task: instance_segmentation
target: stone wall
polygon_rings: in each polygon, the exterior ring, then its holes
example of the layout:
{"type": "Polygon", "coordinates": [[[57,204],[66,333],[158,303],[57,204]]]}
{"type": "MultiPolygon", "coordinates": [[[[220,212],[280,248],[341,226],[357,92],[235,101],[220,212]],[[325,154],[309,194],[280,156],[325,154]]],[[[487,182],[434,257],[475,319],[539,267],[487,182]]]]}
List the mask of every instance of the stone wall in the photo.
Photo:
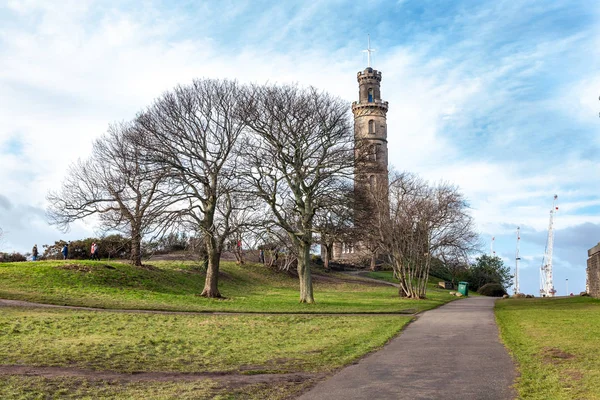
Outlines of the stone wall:
{"type": "Polygon", "coordinates": [[[588,249],[587,272],[586,291],[593,297],[600,298],[600,243],[589,250],[588,249]]]}

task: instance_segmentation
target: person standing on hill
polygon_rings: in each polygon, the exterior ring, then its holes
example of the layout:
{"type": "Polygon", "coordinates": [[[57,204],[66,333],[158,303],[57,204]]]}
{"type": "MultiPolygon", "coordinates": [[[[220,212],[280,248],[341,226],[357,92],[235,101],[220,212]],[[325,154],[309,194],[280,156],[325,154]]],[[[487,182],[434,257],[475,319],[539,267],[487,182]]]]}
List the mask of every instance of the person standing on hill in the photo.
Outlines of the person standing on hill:
{"type": "Polygon", "coordinates": [[[92,245],[91,253],[92,255],[92,259],[95,260],[99,260],[98,251],[99,253],[98,245],[94,242],[92,245]]]}
{"type": "Polygon", "coordinates": [[[37,245],[36,243],[33,247],[32,252],[32,261],[36,261],[38,257],[38,250],[37,245]]]}
{"type": "Polygon", "coordinates": [[[61,252],[63,256],[63,258],[65,261],[68,257],[68,244],[65,244],[62,249],[61,252]]]}
{"type": "Polygon", "coordinates": [[[94,241],[91,245],[90,252],[90,256],[91,260],[94,260],[95,258],[95,251],[96,245],[94,241]]]}

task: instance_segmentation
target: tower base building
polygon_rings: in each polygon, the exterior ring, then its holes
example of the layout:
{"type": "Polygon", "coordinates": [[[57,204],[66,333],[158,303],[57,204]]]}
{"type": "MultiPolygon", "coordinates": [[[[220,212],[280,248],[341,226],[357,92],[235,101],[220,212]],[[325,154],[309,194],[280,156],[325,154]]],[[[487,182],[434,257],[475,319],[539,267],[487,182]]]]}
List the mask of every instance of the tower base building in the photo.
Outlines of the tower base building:
{"type": "Polygon", "coordinates": [[[593,297],[600,298],[600,243],[588,250],[588,254],[586,276],[586,291],[589,295],[593,297]]]}

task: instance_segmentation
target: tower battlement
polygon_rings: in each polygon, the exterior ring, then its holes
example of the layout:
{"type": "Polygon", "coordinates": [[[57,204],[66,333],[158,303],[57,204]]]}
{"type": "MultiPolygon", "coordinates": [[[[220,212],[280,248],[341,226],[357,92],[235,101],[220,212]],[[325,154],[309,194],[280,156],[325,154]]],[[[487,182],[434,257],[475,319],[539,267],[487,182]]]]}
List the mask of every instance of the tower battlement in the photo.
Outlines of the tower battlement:
{"type": "Polygon", "coordinates": [[[375,80],[379,82],[381,81],[382,77],[382,76],[381,72],[373,69],[374,68],[368,67],[363,71],[359,71],[357,74],[357,79],[359,83],[364,80],[375,80]]]}

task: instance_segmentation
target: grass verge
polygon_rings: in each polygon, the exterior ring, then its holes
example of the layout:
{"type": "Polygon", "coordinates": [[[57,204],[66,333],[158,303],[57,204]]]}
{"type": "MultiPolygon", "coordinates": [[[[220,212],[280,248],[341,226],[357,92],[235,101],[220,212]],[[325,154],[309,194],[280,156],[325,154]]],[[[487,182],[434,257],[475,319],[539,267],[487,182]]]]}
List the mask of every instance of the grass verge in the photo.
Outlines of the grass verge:
{"type": "Polygon", "coordinates": [[[600,321],[600,300],[586,297],[571,297],[569,298],[545,298],[500,300],[496,304],[496,317],[500,330],[502,339],[517,362],[520,374],[516,387],[522,399],[550,399],[561,400],[584,399],[589,400],[600,399],[600,321]]]}

